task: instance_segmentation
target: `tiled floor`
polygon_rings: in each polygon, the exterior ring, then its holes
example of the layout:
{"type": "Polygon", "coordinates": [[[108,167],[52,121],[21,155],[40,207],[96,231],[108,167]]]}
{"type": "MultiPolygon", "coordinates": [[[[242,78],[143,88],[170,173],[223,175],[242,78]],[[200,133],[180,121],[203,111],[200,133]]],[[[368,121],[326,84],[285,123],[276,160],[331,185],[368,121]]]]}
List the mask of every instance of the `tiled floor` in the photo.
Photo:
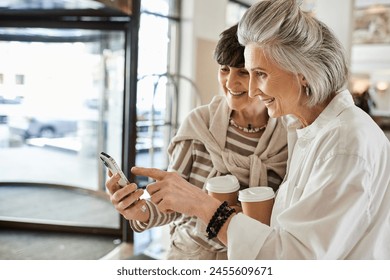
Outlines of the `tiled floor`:
{"type": "MultiPolygon", "coordinates": [[[[0,221],[10,221],[14,220],[67,225],[119,229],[119,215],[107,198],[94,195],[84,190],[73,190],[59,187],[38,185],[22,186],[1,184],[0,189],[0,221]]],[[[0,227],[0,259],[7,260],[24,260],[28,259],[41,260],[72,260],[85,259],[90,260],[99,259],[114,250],[120,242],[120,236],[95,234],[82,234],[32,230],[9,229],[6,222],[1,222],[0,227]]]]}
{"type": "Polygon", "coordinates": [[[37,221],[51,221],[57,224],[75,224],[75,225],[96,227],[119,228],[119,215],[107,197],[106,198],[91,194],[92,192],[88,190],[64,188],[59,186],[47,185],[15,185],[2,183],[0,186],[0,217],[14,218],[19,219],[31,219],[37,221]]]}
{"type": "Polygon", "coordinates": [[[13,230],[0,229],[0,260],[97,260],[104,257],[117,247],[119,241],[113,237],[81,234],[73,234],[67,233],[13,230]]]}

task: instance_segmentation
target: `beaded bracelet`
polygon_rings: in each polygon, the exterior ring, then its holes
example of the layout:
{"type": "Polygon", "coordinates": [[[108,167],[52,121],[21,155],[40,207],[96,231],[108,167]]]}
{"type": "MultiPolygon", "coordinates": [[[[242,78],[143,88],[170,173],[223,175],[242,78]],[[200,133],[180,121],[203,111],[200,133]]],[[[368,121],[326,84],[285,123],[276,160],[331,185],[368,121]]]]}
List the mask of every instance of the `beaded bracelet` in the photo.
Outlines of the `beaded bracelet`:
{"type": "Polygon", "coordinates": [[[231,215],[235,212],[234,208],[229,207],[227,201],[224,201],[218,208],[211,219],[206,229],[208,239],[211,239],[217,236],[218,232],[219,232],[223,225],[231,215]]]}

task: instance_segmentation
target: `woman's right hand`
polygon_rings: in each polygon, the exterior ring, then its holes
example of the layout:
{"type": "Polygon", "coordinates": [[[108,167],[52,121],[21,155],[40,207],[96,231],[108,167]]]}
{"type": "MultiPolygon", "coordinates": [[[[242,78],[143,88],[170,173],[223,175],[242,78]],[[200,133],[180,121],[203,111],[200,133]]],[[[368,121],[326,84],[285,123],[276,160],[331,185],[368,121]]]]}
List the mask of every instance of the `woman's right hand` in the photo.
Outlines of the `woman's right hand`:
{"type": "Polygon", "coordinates": [[[108,174],[110,177],[105,184],[109,194],[112,203],[118,212],[128,220],[137,220],[143,222],[148,222],[150,214],[148,206],[146,204],[145,200],[140,198],[145,191],[141,189],[137,189],[137,185],[135,183],[131,183],[123,187],[119,186],[118,182],[120,178],[119,174],[114,174],[113,177],[110,171],[108,174]]]}

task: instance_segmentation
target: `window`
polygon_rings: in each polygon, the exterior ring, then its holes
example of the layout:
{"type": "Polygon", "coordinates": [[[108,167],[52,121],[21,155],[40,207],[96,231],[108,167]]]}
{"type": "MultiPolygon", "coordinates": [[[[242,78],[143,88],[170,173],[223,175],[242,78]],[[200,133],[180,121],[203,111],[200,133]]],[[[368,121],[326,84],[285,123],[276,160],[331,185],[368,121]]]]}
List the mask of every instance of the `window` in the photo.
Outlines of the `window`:
{"type": "MultiPolygon", "coordinates": [[[[57,185],[68,186],[95,191],[104,191],[104,186],[99,183],[99,172],[105,172],[96,154],[103,149],[120,158],[121,136],[122,123],[116,120],[121,120],[123,91],[124,33],[116,31],[89,31],[74,29],[63,33],[56,29],[57,36],[63,36],[63,42],[0,42],[0,47],[10,50],[6,53],[0,52],[0,59],[9,75],[16,70],[23,70],[26,74],[14,74],[16,88],[11,85],[4,89],[4,93],[9,96],[19,96],[19,104],[3,104],[3,112],[7,114],[7,122],[2,125],[0,157],[8,159],[0,163],[1,172],[0,177],[1,182],[57,185]],[[82,33],[94,39],[87,42],[66,42],[72,35],[82,33]],[[16,66],[13,62],[25,54],[29,55],[30,59],[21,59],[16,66]]],[[[109,224],[94,224],[99,226],[119,227],[118,219],[114,218],[109,224]]],[[[31,211],[23,218],[45,218],[45,216],[35,216],[31,211]]],[[[56,219],[63,219],[59,215],[56,219]]]]}
{"type": "Polygon", "coordinates": [[[123,147],[124,102],[129,86],[125,87],[125,76],[133,77],[126,84],[135,84],[133,76],[127,68],[132,57],[128,50],[132,39],[130,17],[118,10],[109,9],[96,1],[7,1],[9,5],[0,9],[0,16],[7,27],[0,27],[0,48],[1,72],[4,76],[4,84],[1,88],[1,97],[6,96],[6,103],[0,104],[0,157],[5,160],[0,161],[0,222],[16,223],[19,227],[47,229],[60,227],[64,231],[79,231],[92,233],[121,235],[120,217],[107,198],[104,182],[107,171],[98,157],[99,151],[106,151],[120,161],[123,147]],[[23,197],[23,207],[13,207],[18,204],[11,197],[23,197]]]}
{"type": "Polygon", "coordinates": [[[172,100],[169,83],[169,75],[176,72],[177,56],[177,42],[178,18],[176,15],[177,1],[165,0],[145,0],[141,2],[141,16],[139,38],[138,79],[137,100],[138,129],[139,135],[138,142],[140,153],[137,157],[137,163],[147,166],[161,168],[163,169],[167,167],[167,160],[165,151],[171,137],[170,130],[172,100]]]}
{"type": "Polygon", "coordinates": [[[15,77],[15,84],[18,85],[24,85],[24,75],[22,74],[16,74],[15,77]]]}
{"type": "MultiPolygon", "coordinates": [[[[139,151],[136,157],[136,165],[166,169],[168,164],[166,153],[167,147],[174,131],[172,125],[174,116],[172,111],[175,106],[173,96],[171,75],[177,73],[178,35],[179,24],[178,11],[178,0],[142,0],[141,5],[141,13],[139,39],[138,78],[137,96],[138,136],[137,143],[139,151]]],[[[166,227],[157,227],[141,233],[135,233],[134,240],[134,254],[147,251],[148,254],[156,258],[161,258],[161,237],[165,234],[166,227]]],[[[140,185],[148,183],[140,181],[140,185]]]]}
{"type": "MultiPolygon", "coordinates": [[[[0,27],[0,58],[4,83],[10,81],[15,86],[6,88],[7,95],[18,95],[18,103],[10,104],[0,108],[0,157],[9,159],[0,163],[0,191],[6,191],[8,187],[31,185],[43,185],[52,190],[71,188],[83,194],[93,192],[104,196],[107,171],[98,157],[99,151],[105,151],[114,157],[120,165],[124,147],[129,143],[123,143],[125,97],[125,78],[133,73],[124,71],[129,39],[127,32],[129,24],[123,16],[113,17],[114,21],[100,23],[97,17],[56,17],[58,9],[50,17],[50,8],[62,9],[67,16],[74,10],[63,7],[63,1],[19,1],[23,12],[34,10],[34,15],[42,11],[38,22],[50,21],[42,27],[30,27],[31,21],[10,20],[16,27],[0,27]],[[58,22],[52,23],[53,17],[60,22],[61,28],[56,28],[58,22]]],[[[177,0],[143,0],[140,27],[138,70],[139,75],[137,109],[138,118],[137,129],[136,161],[139,165],[166,168],[167,162],[164,151],[170,138],[171,97],[168,73],[176,73],[177,35],[178,25],[177,0]]],[[[115,229],[117,233],[120,226],[119,215],[111,205],[109,210],[99,209],[109,213],[103,217],[97,210],[98,224],[92,221],[70,219],[65,210],[61,216],[54,215],[48,210],[44,218],[28,209],[18,217],[3,208],[5,196],[0,195],[0,220],[5,216],[9,219],[41,219],[58,224],[71,224],[75,222],[84,226],[115,229]]],[[[98,6],[90,7],[95,15],[102,4],[95,1],[88,1],[98,6]]],[[[86,211],[91,207],[86,203],[78,203],[74,206],[86,211]]],[[[72,8],[79,14],[85,7],[81,5],[72,8]]],[[[65,194],[63,204],[69,205],[69,198],[65,194]]],[[[7,13],[7,6],[0,13],[7,13]]],[[[72,1],[76,3],[88,3],[81,1],[72,1]]]]}
{"type": "Polygon", "coordinates": [[[248,4],[242,3],[239,1],[229,1],[227,6],[226,13],[226,18],[227,26],[231,26],[239,22],[240,19],[245,12],[249,6],[248,4]]]}

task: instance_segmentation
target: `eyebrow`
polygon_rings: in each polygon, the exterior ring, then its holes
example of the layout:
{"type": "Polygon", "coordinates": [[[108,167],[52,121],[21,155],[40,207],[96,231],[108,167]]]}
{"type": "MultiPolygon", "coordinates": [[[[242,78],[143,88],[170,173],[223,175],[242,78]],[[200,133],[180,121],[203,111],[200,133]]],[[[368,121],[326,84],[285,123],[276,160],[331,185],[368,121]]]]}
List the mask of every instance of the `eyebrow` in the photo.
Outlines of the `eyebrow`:
{"type": "Polygon", "coordinates": [[[261,70],[261,71],[265,71],[267,70],[261,67],[253,67],[255,68],[251,68],[250,71],[261,70]]]}

